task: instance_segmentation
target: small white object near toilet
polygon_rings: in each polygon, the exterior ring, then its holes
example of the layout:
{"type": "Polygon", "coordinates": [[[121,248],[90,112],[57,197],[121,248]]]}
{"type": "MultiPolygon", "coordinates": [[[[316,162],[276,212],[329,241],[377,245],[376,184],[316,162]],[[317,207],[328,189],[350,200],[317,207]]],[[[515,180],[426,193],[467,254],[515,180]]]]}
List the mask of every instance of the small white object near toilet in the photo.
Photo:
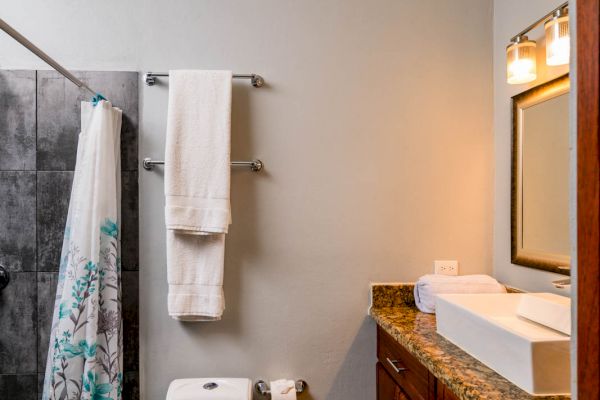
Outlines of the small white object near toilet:
{"type": "Polygon", "coordinates": [[[167,393],[166,400],[252,400],[252,385],[250,380],[246,378],[195,378],[193,379],[178,379],[171,382],[167,393]]]}

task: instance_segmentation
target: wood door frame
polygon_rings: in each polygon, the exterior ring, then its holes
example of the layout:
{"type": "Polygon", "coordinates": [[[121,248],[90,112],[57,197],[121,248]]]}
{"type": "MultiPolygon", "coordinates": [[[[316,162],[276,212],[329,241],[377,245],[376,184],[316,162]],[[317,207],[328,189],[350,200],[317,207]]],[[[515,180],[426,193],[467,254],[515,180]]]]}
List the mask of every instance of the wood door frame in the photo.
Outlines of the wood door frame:
{"type": "Polygon", "coordinates": [[[582,400],[595,400],[600,398],[600,374],[599,370],[600,358],[600,263],[599,259],[600,247],[600,206],[599,197],[600,175],[599,125],[600,121],[600,62],[599,58],[600,44],[600,0],[576,0],[577,30],[577,220],[577,399],[582,400]]]}

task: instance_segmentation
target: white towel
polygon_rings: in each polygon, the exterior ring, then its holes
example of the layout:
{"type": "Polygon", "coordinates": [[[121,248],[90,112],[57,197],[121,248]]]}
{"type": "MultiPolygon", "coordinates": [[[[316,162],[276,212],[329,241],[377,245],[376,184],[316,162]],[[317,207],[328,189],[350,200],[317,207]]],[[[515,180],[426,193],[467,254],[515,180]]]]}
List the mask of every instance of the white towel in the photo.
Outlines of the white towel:
{"type": "Polygon", "coordinates": [[[167,262],[169,289],[168,304],[169,315],[176,319],[192,321],[220,320],[224,309],[223,278],[225,234],[231,221],[230,204],[230,177],[231,71],[170,71],[169,97],[165,162],[165,194],[166,198],[165,217],[167,229],[167,262]]]}
{"type": "Polygon", "coordinates": [[[189,235],[170,230],[167,233],[167,256],[169,292],[168,297],[168,311],[170,316],[175,319],[185,321],[211,321],[221,319],[225,306],[223,287],[224,243],[225,239],[224,234],[210,235],[189,235]]]}
{"type": "Polygon", "coordinates": [[[426,313],[435,313],[435,302],[438,294],[464,293],[464,294],[483,293],[506,293],[506,288],[491,276],[485,275],[468,275],[458,276],[436,275],[424,275],[418,279],[415,285],[414,292],[415,302],[418,309],[426,313]]]}
{"type": "Polygon", "coordinates": [[[232,75],[231,71],[170,71],[169,99],[165,162],[166,225],[168,229],[183,231],[193,234],[227,233],[230,217],[230,165],[231,85],[232,75]]]}

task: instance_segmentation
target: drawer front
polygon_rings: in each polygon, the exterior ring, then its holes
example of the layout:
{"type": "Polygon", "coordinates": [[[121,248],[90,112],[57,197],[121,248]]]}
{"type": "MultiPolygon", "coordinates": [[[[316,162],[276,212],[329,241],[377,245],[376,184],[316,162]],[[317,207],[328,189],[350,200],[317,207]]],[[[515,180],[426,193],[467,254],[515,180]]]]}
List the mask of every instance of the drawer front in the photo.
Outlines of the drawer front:
{"type": "Polygon", "coordinates": [[[411,400],[427,400],[435,398],[435,379],[423,365],[393,338],[378,326],[377,329],[377,355],[379,360],[391,376],[408,396],[411,400]]]}
{"type": "Polygon", "coordinates": [[[386,369],[379,361],[377,364],[377,400],[410,400],[389,374],[386,369]]]}

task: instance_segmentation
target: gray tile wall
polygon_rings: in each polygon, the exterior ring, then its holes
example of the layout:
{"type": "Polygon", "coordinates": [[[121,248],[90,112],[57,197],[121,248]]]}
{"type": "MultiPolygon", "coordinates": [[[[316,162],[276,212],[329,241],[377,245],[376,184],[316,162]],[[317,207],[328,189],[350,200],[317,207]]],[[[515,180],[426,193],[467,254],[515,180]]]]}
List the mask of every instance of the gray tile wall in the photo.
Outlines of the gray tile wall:
{"type": "MultiPolygon", "coordinates": [[[[32,400],[39,398],[44,374],[62,241],[75,163],[77,140],[80,127],[80,101],[88,99],[88,95],[54,71],[0,71],[0,263],[11,272],[11,281],[8,287],[0,293],[0,399],[32,400]]],[[[138,74],[134,72],[77,72],[77,76],[111,100],[114,105],[123,109],[123,125],[121,135],[122,171],[122,280],[123,297],[125,378],[123,399],[139,399],[138,286],[138,158],[137,152],[138,122],[138,74]]]]}

